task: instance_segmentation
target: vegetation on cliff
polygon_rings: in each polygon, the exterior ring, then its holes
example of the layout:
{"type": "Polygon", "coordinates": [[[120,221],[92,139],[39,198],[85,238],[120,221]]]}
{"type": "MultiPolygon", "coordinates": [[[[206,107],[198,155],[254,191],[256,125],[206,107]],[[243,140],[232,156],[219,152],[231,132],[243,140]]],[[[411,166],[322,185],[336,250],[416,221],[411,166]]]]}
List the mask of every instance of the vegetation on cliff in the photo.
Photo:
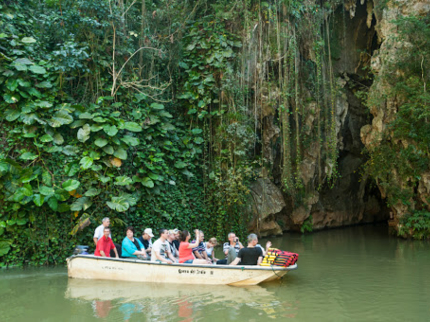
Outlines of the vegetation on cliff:
{"type": "MultiPolygon", "coordinates": [[[[239,235],[245,234],[248,220],[242,209],[248,195],[249,183],[269,169],[271,175],[280,178],[280,186],[295,208],[316,188],[321,190],[332,186],[338,177],[338,127],[336,121],[336,98],[341,95],[332,62],[337,50],[332,42],[333,12],[344,4],[339,1],[309,1],[287,0],[261,1],[169,1],[51,0],[39,1],[9,0],[0,5],[0,113],[1,117],[0,188],[0,265],[23,264],[39,265],[63,262],[75,244],[91,242],[93,227],[107,215],[113,223],[113,233],[118,243],[123,237],[123,224],[135,226],[139,231],[146,227],[199,228],[222,239],[232,229],[239,235]],[[315,145],[317,168],[310,181],[303,165],[305,151],[315,145]],[[279,152],[275,157],[271,150],[279,147],[279,152]]],[[[392,126],[404,135],[407,127],[418,136],[427,135],[425,125],[417,121],[425,118],[425,103],[428,98],[419,91],[422,78],[408,78],[407,86],[397,89],[420,99],[413,106],[409,104],[392,126]]],[[[392,153],[388,142],[370,153],[369,171],[376,180],[390,185],[390,178],[379,165],[382,153],[392,153]]],[[[425,162],[415,158],[416,166],[408,158],[400,168],[418,173],[425,162]]],[[[422,64],[411,67],[411,74],[427,77],[422,64]]],[[[302,230],[312,230],[311,216],[303,225],[302,230]]],[[[425,150],[425,141],[418,140],[417,151],[425,150]]],[[[428,57],[424,55],[413,56],[415,62],[428,57]]],[[[422,40],[417,39],[417,46],[422,46],[422,40]]]]}

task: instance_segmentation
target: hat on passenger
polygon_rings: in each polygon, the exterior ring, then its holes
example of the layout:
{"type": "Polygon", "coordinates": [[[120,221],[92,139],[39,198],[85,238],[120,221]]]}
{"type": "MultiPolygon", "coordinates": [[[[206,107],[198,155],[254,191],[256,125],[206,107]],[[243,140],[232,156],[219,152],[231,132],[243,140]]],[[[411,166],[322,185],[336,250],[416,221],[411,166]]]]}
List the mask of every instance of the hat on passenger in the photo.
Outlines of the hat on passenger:
{"type": "Polygon", "coordinates": [[[154,233],[153,235],[152,230],[151,228],[146,228],[144,231],[145,234],[148,234],[151,238],[154,237],[154,233]]]}

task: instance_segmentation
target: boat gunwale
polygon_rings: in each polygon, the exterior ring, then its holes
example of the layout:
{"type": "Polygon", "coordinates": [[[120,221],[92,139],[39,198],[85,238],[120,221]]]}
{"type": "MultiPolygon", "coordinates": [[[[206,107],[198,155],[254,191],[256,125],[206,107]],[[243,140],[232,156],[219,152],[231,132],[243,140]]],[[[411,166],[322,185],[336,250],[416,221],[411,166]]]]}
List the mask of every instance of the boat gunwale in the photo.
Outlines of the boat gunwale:
{"type": "Polygon", "coordinates": [[[271,266],[244,265],[206,265],[178,263],[171,264],[154,262],[136,259],[115,258],[105,257],[90,255],[73,255],[67,258],[67,262],[75,258],[80,258],[96,260],[101,260],[121,262],[130,263],[150,265],[162,265],[170,267],[200,268],[219,269],[232,269],[249,270],[276,271],[274,272],[283,271],[297,270],[297,264],[291,265],[289,267],[271,266]]]}

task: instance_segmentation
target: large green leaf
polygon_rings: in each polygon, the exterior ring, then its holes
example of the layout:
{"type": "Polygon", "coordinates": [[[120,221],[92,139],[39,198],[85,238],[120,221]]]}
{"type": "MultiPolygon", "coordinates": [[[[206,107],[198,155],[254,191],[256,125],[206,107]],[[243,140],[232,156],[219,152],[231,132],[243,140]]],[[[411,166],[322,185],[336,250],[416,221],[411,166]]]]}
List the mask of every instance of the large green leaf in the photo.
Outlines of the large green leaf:
{"type": "Polygon", "coordinates": [[[3,99],[4,99],[6,103],[13,104],[17,103],[19,100],[19,96],[16,95],[6,94],[4,96],[3,94],[3,99]]]}
{"type": "Polygon", "coordinates": [[[34,104],[39,107],[44,108],[44,109],[52,107],[54,105],[50,102],[46,101],[38,101],[40,102],[35,102],[34,104]]]}
{"type": "Polygon", "coordinates": [[[47,134],[43,135],[41,138],[40,136],[40,141],[45,143],[53,141],[53,137],[51,135],[47,134]]]}
{"type": "Polygon", "coordinates": [[[23,37],[21,41],[22,43],[29,44],[34,43],[37,41],[34,38],[30,37],[23,37]]]}
{"type": "Polygon", "coordinates": [[[43,186],[39,186],[39,192],[41,195],[48,196],[53,195],[55,192],[53,188],[51,187],[43,186]]]}
{"type": "Polygon", "coordinates": [[[91,157],[85,156],[87,157],[83,157],[80,161],[81,168],[85,170],[86,169],[90,168],[91,167],[93,163],[93,159],[91,157]]]}
{"type": "Polygon", "coordinates": [[[68,145],[64,147],[62,152],[67,155],[69,156],[76,155],[78,152],[79,154],[79,148],[75,146],[68,145]]]}
{"type": "Polygon", "coordinates": [[[81,119],[93,119],[93,115],[90,113],[86,112],[79,115],[80,120],[81,119]]]}
{"type": "Polygon", "coordinates": [[[62,184],[63,189],[67,191],[72,191],[78,188],[80,184],[80,182],[76,180],[70,179],[66,181],[62,184]]]}
{"type": "Polygon", "coordinates": [[[112,125],[107,124],[103,126],[104,132],[110,136],[115,136],[118,132],[118,130],[116,126],[114,125],[110,126],[112,125]]]}
{"type": "Polygon", "coordinates": [[[142,185],[148,188],[152,188],[154,187],[154,183],[152,179],[148,177],[145,177],[145,178],[141,180],[142,185]]]}
{"type": "Polygon", "coordinates": [[[9,79],[6,81],[6,85],[7,89],[8,89],[12,92],[14,92],[18,86],[18,81],[15,79],[9,79]]]}
{"type": "Polygon", "coordinates": [[[101,183],[106,183],[112,181],[112,179],[110,177],[106,176],[99,176],[99,181],[103,182],[101,183]]]}
{"type": "Polygon", "coordinates": [[[77,120],[73,122],[72,122],[69,127],[73,129],[83,126],[85,123],[86,125],[86,121],[84,120],[77,120]]]}
{"type": "Polygon", "coordinates": [[[107,145],[108,142],[109,141],[103,138],[97,138],[94,143],[97,146],[102,148],[103,147],[107,145]]]}
{"type": "Polygon", "coordinates": [[[193,128],[195,129],[192,129],[192,133],[196,135],[202,133],[202,129],[197,128],[193,128]]]}
{"type": "Polygon", "coordinates": [[[62,151],[62,147],[56,146],[52,146],[50,147],[46,147],[44,150],[49,153],[53,153],[60,152],[62,151]]]}
{"type": "Polygon", "coordinates": [[[14,66],[16,70],[21,71],[27,71],[27,66],[24,64],[20,62],[16,61],[13,63],[13,67],[14,66]]]}
{"type": "Polygon", "coordinates": [[[126,198],[122,197],[113,197],[110,199],[112,200],[105,203],[109,206],[108,207],[119,212],[124,212],[128,210],[130,205],[129,204],[126,198]]]}
{"type": "Polygon", "coordinates": [[[194,177],[194,174],[191,172],[185,169],[182,171],[183,174],[191,178],[192,177],[194,177]]]}
{"type": "Polygon", "coordinates": [[[43,171],[42,174],[42,181],[45,185],[50,186],[52,185],[52,175],[47,171],[43,171]]]}
{"type": "Polygon", "coordinates": [[[96,124],[92,124],[91,127],[90,126],[92,132],[97,132],[103,129],[103,126],[96,124]]]}
{"type": "Polygon", "coordinates": [[[11,122],[17,119],[21,115],[21,111],[16,109],[7,109],[4,114],[7,121],[11,122]]]}
{"type": "Polygon", "coordinates": [[[43,205],[44,201],[44,196],[39,194],[35,194],[33,197],[33,200],[36,206],[41,207],[43,205]]]}
{"type": "Polygon", "coordinates": [[[127,153],[123,148],[119,148],[115,151],[114,156],[120,159],[125,160],[127,159],[127,153]]]}
{"type": "Polygon", "coordinates": [[[60,110],[62,111],[57,111],[49,122],[50,126],[55,127],[59,127],[63,125],[69,124],[73,122],[73,117],[66,111],[64,110],[60,110]]]}
{"type": "Polygon", "coordinates": [[[91,208],[92,203],[91,199],[88,197],[82,197],[77,199],[71,204],[70,209],[72,211],[76,211],[87,210],[90,206],[91,208]]]}
{"type": "Polygon", "coordinates": [[[106,145],[108,146],[103,147],[103,151],[108,154],[111,155],[114,153],[114,149],[113,148],[111,145],[106,145]]]}
{"type": "Polygon", "coordinates": [[[172,118],[174,116],[166,111],[161,111],[157,114],[162,117],[172,118]]]}
{"type": "Polygon", "coordinates": [[[153,180],[159,180],[160,176],[154,173],[150,172],[149,171],[148,176],[153,180]]]}
{"type": "Polygon", "coordinates": [[[53,87],[52,83],[51,83],[48,81],[44,81],[42,82],[41,82],[37,84],[36,83],[36,87],[41,88],[51,88],[53,87]]]}
{"type": "Polygon", "coordinates": [[[79,141],[83,143],[89,139],[91,130],[89,124],[85,124],[82,128],[78,130],[77,137],[79,141]]]}
{"type": "Polygon", "coordinates": [[[168,131],[172,131],[176,129],[176,127],[170,123],[165,123],[164,125],[163,123],[162,129],[168,131]]]}
{"type": "Polygon", "coordinates": [[[25,90],[29,93],[29,94],[38,98],[41,98],[42,96],[41,92],[36,89],[37,88],[32,87],[25,90]]]}
{"type": "Polygon", "coordinates": [[[87,191],[86,191],[84,195],[88,197],[91,197],[99,195],[101,191],[99,189],[93,188],[91,188],[87,191]]]}
{"type": "Polygon", "coordinates": [[[194,142],[197,144],[202,144],[204,141],[205,140],[201,137],[196,137],[195,139],[194,137],[194,142]]]}
{"type": "Polygon", "coordinates": [[[30,174],[28,174],[22,177],[21,176],[21,181],[22,183],[26,183],[30,182],[38,177],[38,174],[34,173],[30,174]]]}
{"type": "Polygon", "coordinates": [[[177,168],[182,169],[180,168],[184,168],[188,165],[187,164],[181,161],[177,161],[174,166],[177,168]]]}
{"type": "Polygon", "coordinates": [[[53,140],[56,145],[60,145],[64,143],[64,139],[62,135],[59,133],[55,133],[53,137],[53,140]]]}
{"type": "Polygon", "coordinates": [[[37,158],[38,156],[38,155],[31,152],[26,152],[22,154],[19,158],[23,160],[33,160],[37,158]]]}
{"type": "Polygon", "coordinates": [[[105,118],[99,116],[97,117],[96,117],[93,119],[94,121],[99,123],[103,123],[107,121],[105,118]]]}
{"type": "Polygon", "coordinates": [[[29,69],[31,69],[29,70],[36,74],[46,74],[46,69],[40,66],[36,65],[31,65],[29,69]]]}
{"type": "Polygon", "coordinates": [[[47,203],[48,203],[49,206],[52,210],[57,211],[58,206],[58,202],[56,198],[52,197],[54,198],[50,198],[47,203]]]}
{"type": "Polygon", "coordinates": [[[119,176],[115,178],[115,183],[113,184],[123,186],[132,184],[133,182],[133,181],[130,177],[126,176],[119,176]]]}
{"type": "Polygon", "coordinates": [[[142,130],[142,128],[138,123],[134,122],[126,122],[124,127],[125,127],[126,130],[133,132],[141,132],[142,130]]]}
{"type": "Polygon", "coordinates": [[[164,109],[164,105],[159,103],[153,103],[149,106],[152,106],[150,107],[157,110],[161,110],[164,109]]]}
{"type": "Polygon", "coordinates": [[[35,113],[31,113],[29,114],[25,114],[21,116],[21,119],[24,124],[30,125],[34,123],[35,123],[36,119],[38,118],[36,114],[35,113]]]}
{"type": "Polygon", "coordinates": [[[64,169],[65,174],[70,177],[74,176],[80,169],[79,165],[76,163],[70,163],[66,165],[64,169]]]}
{"type": "Polygon", "coordinates": [[[10,246],[8,242],[2,241],[0,241],[0,256],[6,255],[9,251],[10,250],[10,246]]]}
{"type": "Polygon", "coordinates": [[[22,187],[19,187],[15,192],[12,199],[16,202],[21,202],[24,198],[25,197],[29,197],[33,195],[33,192],[31,186],[28,184],[27,184],[22,187]]]}
{"type": "Polygon", "coordinates": [[[125,135],[121,140],[130,146],[135,146],[139,145],[140,142],[138,138],[127,135],[125,135]]]}

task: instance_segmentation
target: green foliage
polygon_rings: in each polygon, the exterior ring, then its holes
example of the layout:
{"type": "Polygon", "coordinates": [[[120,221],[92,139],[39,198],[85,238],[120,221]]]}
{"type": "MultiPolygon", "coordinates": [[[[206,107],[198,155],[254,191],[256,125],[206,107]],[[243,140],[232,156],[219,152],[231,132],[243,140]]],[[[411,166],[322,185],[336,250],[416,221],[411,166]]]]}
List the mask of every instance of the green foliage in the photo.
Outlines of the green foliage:
{"type": "Polygon", "coordinates": [[[313,230],[313,218],[311,214],[303,223],[300,229],[301,233],[310,232],[314,231],[313,230]]]}
{"type": "Polygon", "coordinates": [[[426,239],[430,238],[430,212],[426,211],[417,211],[411,214],[408,214],[401,218],[400,227],[398,234],[403,237],[407,237],[411,236],[416,239],[426,239]]]}
{"type": "Polygon", "coordinates": [[[249,117],[246,116],[246,109],[243,105],[243,92],[239,85],[236,73],[238,50],[243,46],[238,37],[228,30],[223,20],[216,16],[209,15],[200,21],[189,26],[187,34],[183,39],[185,51],[182,60],[179,64],[181,70],[185,71],[182,94],[178,97],[183,103],[192,122],[199,126],[191,130],[194,135],[193,143],[198,145],[202,144],[204,155],[204,185],[206,204],[217,225],[216,229],[219,238],[223,238],[228,232],[233,231],[240,235],[246,234],[245,226],[248,219],[243,214],[242,207],[249,192],[247,185],[252,176],[252,166],[248,158],[249,147],[255,140],[249,117]]]}
{"type": "Polygon", "coordinates": [[[429,79],[430,43],[430,25],[428,17],[416,17],[412,16],[399,19],[395,23],[398,27],[398,37],[391,40],[403,45],[396,50],[396,56],[391,58],[386,64],[387,71],[381,81],[387,84],[385,92],[373,93],[368,99],[369,106],[395,102],[397,110],[391,117],[384,130],[368,150],[370,158],[366,168],[387,196],[389,205],[405,205],[413,215],[407,217],[407,226],[399,234],[404,235],[411,227],[413,236],[423,239],[430,224],[427,219],[428,203],[417,197],[415,191],[422,183],[422,175],[429,171],[430,161],[429,155],[430,137],[430,126],[428,121],[430,97],[427,88],[429,79]]]}
{"type": "MultiPolygon", "coordinates": [[[[3,99],[0,104],[4,130],[1,137],[2,152],[0,156],[0,226],[0,252],[3,265],[25,263],[24,259],[31,265],[61,263],[71,252],[73,244],[91,242],[91,228],[79,233],[82,222],[87,218],[96,224],[103,216],[111,216],[118,243],[123,235],[121,223],[134,224],[138,229],[172,227],[209,229],[209,223],[199,220],[206,212],[202,198],[198,159],[202,152],[198,136],[188,129],[187,121],[177,112],[173,103],[155,102],[149,98],[153,91],[141,92],[141,82],[133,83],[137,90],[128,90],[135,73],[132,63],[125,65],[115,97],[110,96],[109,73],[111,53],[114,49],[112,24],[119,29],[122,23],[120,12],[111,16],[108,2],[90,1],[66,1],[62,5],[62,16],[49,7],[22,7],[16,3],[2,9],[0,17],[3,32],[0,37],[0,92],[3,99]]],[[[121,49],[116,51],[118,63],[126,63],[128,58],[122,56],[136,50],[137,42],[128,41],[123,29],[118,34],[121,39],[121,49]]],[[[152,55],[152,60],[161,58],[152,55]]]]}

